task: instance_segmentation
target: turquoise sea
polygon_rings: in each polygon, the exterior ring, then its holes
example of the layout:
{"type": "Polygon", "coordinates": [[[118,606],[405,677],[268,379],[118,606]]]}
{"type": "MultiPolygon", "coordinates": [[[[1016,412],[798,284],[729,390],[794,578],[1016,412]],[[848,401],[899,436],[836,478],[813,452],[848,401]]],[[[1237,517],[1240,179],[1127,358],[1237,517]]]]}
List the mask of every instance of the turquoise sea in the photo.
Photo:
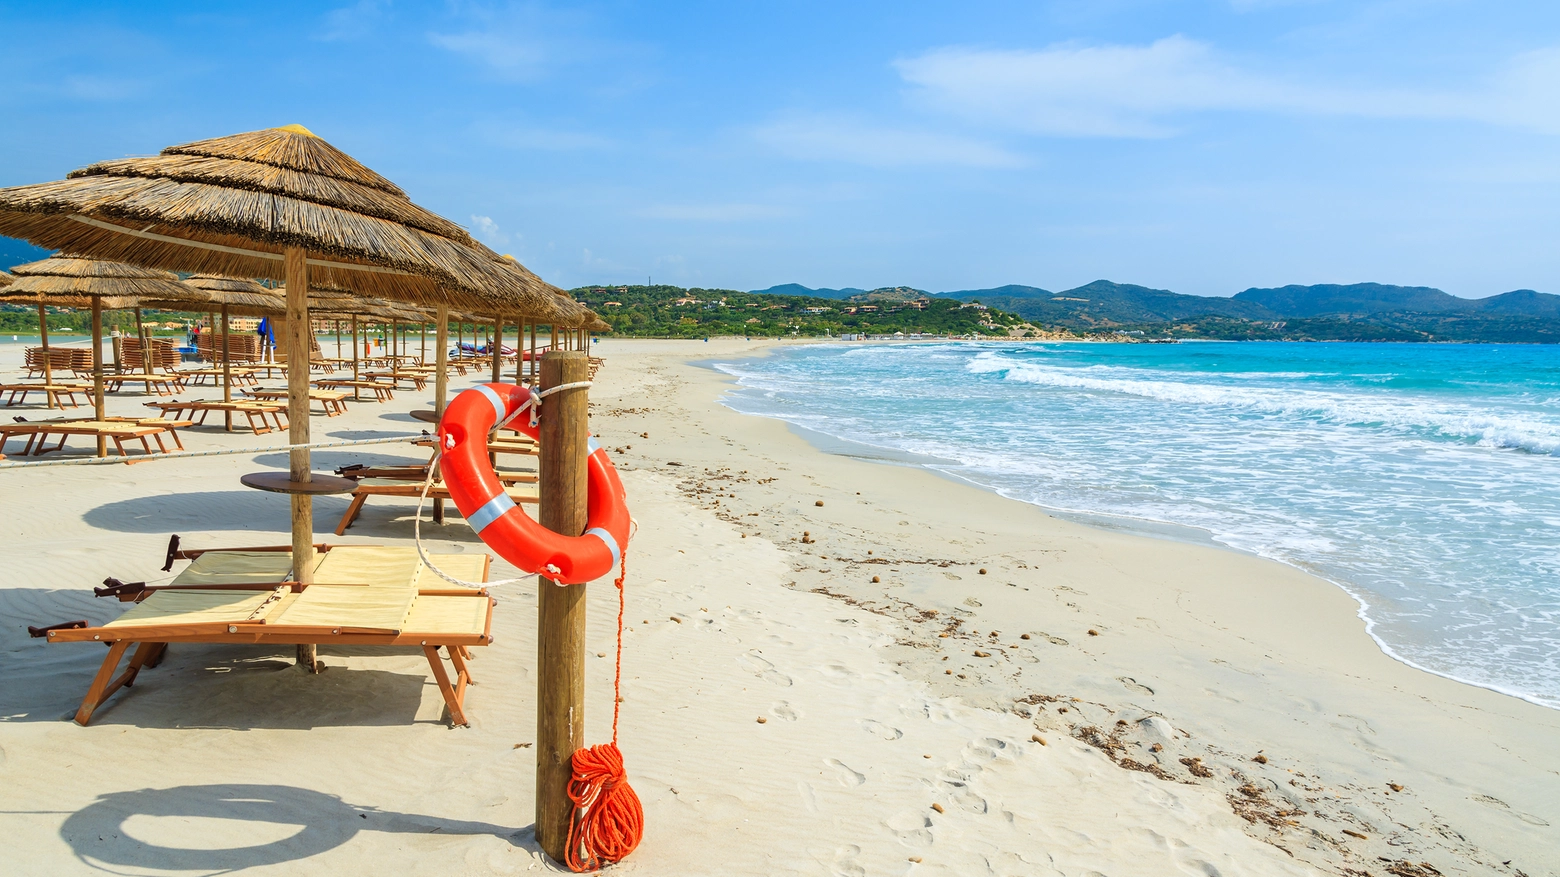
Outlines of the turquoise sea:
{"type": "Polygon", "coordinates": [[[1061,511],[1155,529],[1170,524],[1199,529],[1221,544],[1295,565],[1335,582],[1356,598],[1371,633],[1390,655],[1424,669],[1560,709],[1560,346],[1246,343],[1193,342],[1163,345],[1078,343],[825,344],[785,349],[771,356],[717,364],[740,382],[726,403],[741,412],[777,417],[819,433],[883,449],[1016,499],[1061,511]]]}

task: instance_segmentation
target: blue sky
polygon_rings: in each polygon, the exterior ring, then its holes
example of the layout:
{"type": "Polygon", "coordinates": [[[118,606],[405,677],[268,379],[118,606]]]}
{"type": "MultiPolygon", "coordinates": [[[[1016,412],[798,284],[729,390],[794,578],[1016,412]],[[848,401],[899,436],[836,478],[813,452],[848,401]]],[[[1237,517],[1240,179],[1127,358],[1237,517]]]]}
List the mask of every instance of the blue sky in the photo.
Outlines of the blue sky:
{"type": "Polygon", "coordinates": [[[0,71],[0,186],[54,179],[88,162],[239,131],[299,122],[397,182],[415,198],[560,285],[655,281],[749,289],[793,281],[816,287],[906,285],[937,291],[1020,283],[1060,290],[1099,278],[1220,296],[1254,285],[1364,281],[1432,285],[1470,297],[1524,287],[1560,291],[1560,3],[1282,0],[987,2],[410,3],[365,1],[349,4],[0,3],[8,56],[0,71]]]}

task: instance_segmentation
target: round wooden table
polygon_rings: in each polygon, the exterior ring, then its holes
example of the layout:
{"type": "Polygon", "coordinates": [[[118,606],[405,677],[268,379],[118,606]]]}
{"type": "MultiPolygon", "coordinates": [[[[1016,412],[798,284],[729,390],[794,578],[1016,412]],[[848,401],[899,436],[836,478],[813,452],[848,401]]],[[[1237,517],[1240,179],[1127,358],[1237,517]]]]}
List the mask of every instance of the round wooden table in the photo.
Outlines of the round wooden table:
{"type": "Polygon", "coordinates": [[[411,416],[417,420],[429,423],[437,423],[439,420],[439,416],[435,411],[426,409],[418,409],[410,412],[411,416]]]}
{"type": "Polygon", "coordinates": [[[352,479],[314,473],[309,482],[293,482],[289,471],[267,471],[242,475],[240,481],[244,486],[270,492],[289,494],[328,495],[350,493],[359,485],[352,479]]]}

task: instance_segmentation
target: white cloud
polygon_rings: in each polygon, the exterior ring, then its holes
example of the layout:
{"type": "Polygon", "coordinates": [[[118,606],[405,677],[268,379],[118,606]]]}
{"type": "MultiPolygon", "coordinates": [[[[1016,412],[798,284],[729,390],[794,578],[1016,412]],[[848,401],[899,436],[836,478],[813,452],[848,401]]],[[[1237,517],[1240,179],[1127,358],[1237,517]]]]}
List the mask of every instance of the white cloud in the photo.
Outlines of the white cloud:
{"type": "Polygon", "coordinates": [[[332,10],[325,15],[324,28],[316,38],[325,41],[350,40],[367,36],[383,16],[383,9],[390,4],[384,0],[360,0],[354,4],[332,10]]]}
{"type": "Polygon", "coordinates": [[[637,211],[638,216],[653,219],[692,221],[729,222],[771,218],[789,215],[792,211],[778,206],[747,203],[715,203],[695,204],[669,204],[653,205],[637,211]]]}
{"type": "Polygon", "coordinates": [[[544,44],[500,32],[472,31],[458,34],[431,34],[429,38],[434,45],[467,57],[490,68],[508,78],[526,80],[538,78],[544,73],[550,57],[544,44]]]}
{"type": "Polygon", "coordinates": [[[895,63],[904,80],[916,87],[910,98],[920,106],[995,127],[1047,135],[1125,137],[1171,136],[1187,115],[1210,111],[1244,111],[1407,119],[1470,120],[1560,134],[1560,50],[1547,49],[1516,56],[1483,83],[1461,90],[1345,86],[1297,80],[1243,67],[1223,58],[1207,44],[1176,35],[1145,46],[1054,46],[1040,50],[996,50],[949,46],[895,63]]]}
{"type": "Polygon", "coordinates": [[[507,245],[510,241],[510,236],[502,231],[499,226],[491,217],[480,215],[471,215],[472,232],[479,240],[491,246],[498,246],[507,245]]]}
{"type": "Polygon", "coordinates": [[[984,167],[1009,167],[1023,164],[1018,156],[997,145],[967,137],[923,129],[879,126],[848,118],[824,116],[794,116],[774,121],[755,130],[753,135],[764,144],[794,158],[839,161],[881,167],[925,165],[958,165],[984,167]]]}

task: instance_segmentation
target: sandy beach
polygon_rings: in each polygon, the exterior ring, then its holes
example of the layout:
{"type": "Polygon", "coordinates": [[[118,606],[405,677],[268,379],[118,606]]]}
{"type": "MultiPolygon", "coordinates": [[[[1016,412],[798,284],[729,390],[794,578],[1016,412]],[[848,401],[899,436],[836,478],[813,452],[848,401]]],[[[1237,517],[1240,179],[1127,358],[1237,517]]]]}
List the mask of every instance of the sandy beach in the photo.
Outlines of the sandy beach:
{"type": "MultiPolygon", "coordinates": [[[[1297,569],[1215,547],[1082,525],[915,467],[820,450],[785,424],[722,407],[731,380],[698,360],[764,354],[770,343],[607,340],[593,352],[607,361],[591,391],[593,430],[619,463],[638,528],[628,554],[621,746],[647,818],[644,844],[614,871],[637,874],[1258,875],[1560,875],[1560,712],[1416,670],[1382,654],[1344,591],[1297,569]]],[[[499,587],[492,646],[477,651],[467,728],[451,729],[422,656],[373,648],[320,650],[328,671],[313,677],[293,666],[290,650],[182,645],[102,708],[87,729],[68,721],[102,657],[102,647],[28,639],[25,626],[113,618],[124,605],[91,597],[103,578],[157,581],[169,533],[195,548],[286,543],[286,500],[240,487],[241,473],[286,467],[285,453],[261,453],[145,464],[0,471],[0,507],[10,531],[0,550],[0,828],[9,840],[5,873],[503,874],[553,870],[532,837],[536,585],[499,587]]],[[[590,585],[588,740],[609,740],[616,592],[606,580],[590,585]]],[[[345,537],[330,536],[347,500],[317,499],[315,529],[328,543],[412,545],[412,501],[371,501],[345,537]]],[[[407,412],[431,403],[432,388],[312,421],[316,440],[394,436],[423,428],[407,412]]],[[[423,462],[411,445],[315,452],[316,472],[356,462],[423,462]]],[[[203,428],[184,432],[189,449],[276,447],[285,438],[203,428]]],[[[483,545],[457,516],[422,533],[435,551],[482,552],[483,545]]],[[[112,394],[110,414],[144,413],[144,395],[112,394]]],[[[5,345],[0,376],[19,375],[22,345],[5,345]]],[[[35,405],[6,414],[48,416],[35,405]]]]}

